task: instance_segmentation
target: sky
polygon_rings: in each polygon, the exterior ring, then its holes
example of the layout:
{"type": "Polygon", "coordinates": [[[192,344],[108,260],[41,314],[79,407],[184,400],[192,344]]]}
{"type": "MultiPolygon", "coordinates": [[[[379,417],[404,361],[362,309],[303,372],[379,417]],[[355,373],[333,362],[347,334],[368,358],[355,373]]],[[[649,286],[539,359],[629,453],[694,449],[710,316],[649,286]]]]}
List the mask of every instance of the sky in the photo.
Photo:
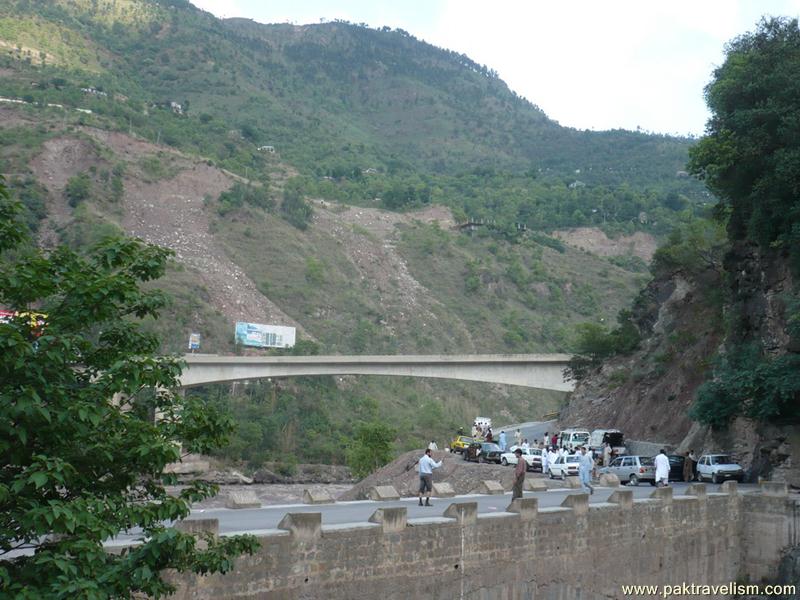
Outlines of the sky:
{"type": "Polygon", "coordinates": [[[484,0],[342,0],[191,0],[195,5],[220,17],[246,17],[262,23],[317,23],[336,19],[403,29],[429,43],[468,55],[472,59],[495,70],[511,89],[540,107],[549,117],[568,127],[599,130],[619,128],[682,135],[702,135],[708,115],[702,92],[714,69],[724,61],[724,43],[754,28],[762,15],[799,16],[800,0],[499,0],[491,3],[484,0]]]}

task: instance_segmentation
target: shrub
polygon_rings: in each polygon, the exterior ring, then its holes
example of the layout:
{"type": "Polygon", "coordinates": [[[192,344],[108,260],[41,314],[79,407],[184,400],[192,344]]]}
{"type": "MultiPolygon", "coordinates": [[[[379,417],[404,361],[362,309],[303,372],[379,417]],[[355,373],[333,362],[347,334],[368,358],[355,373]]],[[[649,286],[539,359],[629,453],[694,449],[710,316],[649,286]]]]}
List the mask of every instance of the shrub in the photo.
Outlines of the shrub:
{"type": "Polygon", "coordinates": [[[82,172],[70,178],[67,183],[64,190],[64,194],[70,206],[75,207],[82,202],[89,198],[91,194],[91,181],[88,174],[82,172]]]}

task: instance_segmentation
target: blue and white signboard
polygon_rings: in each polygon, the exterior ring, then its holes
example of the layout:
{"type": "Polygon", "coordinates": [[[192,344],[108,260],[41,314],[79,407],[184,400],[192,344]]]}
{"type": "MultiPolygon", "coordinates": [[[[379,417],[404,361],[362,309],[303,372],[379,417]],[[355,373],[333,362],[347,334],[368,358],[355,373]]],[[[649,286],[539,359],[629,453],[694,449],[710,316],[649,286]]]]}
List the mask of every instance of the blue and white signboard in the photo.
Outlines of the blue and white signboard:
{"type": "Polygon", "coordinates": [[[191,333],[189,337],[189,342],[188,347],[190,351],[199,350],[200,348],[201,335],[198,333],[191,333]]]}
{"type": "Polygon", "coordinates": [[[295,337],[296,331],[294,327],[242,322],[236,322],[235,339],[237,345],[266,348],[286,348],[293,347],[295,343],[295,337]]]}

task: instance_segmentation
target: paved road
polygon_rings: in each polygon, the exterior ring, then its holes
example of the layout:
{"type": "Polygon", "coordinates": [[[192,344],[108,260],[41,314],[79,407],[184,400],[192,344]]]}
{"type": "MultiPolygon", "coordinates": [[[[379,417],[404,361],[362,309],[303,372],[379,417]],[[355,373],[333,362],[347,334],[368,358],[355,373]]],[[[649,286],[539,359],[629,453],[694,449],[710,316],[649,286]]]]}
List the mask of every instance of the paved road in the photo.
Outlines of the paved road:
{"type": "Polygon", "coordinates": [[[514,445],[514,433],[516,429],[520,429],[523,439],[527,438],[531,446],[535,440],[541,441],[545,432],[549,432],[551,436],[555,432],[556,426],[556,420],[551,421],[536,422],[530,422],[507,425],[499,428],[492,428],[496,439],[502,430],[506,432],[508,446],[514,445]]]}
{"type": "MultiPolygon", "coordinates": [[[[290,512],[321,512],[323,526],[367,522],[369,518],[378,508],[389,507],[407,507],[409,519],[432,517],[442,517],[446,508],[453,502],[477,502],[479,514],[503,512],[511,501],[511,492],[501,495],[467,495],[446,499],[432,499],[433,507],[419,507],[416,498],[406,498],[399,501],[380,502],[376,501],[356,501],[314,506],[302,504],[264,507],[260,509],[218,509],[196,510],[192,512],[192,518],[214,518],[219,519],[221,533],[250,532],[275,529],[284,515],[290,512]]],[[[524,497],[538,497],[540,507],[558,507],[567,495],[581,493],[580,490],[569,490],[563,489],[544,492],[526,492],[524,497]]],[[[648,498],[655,488],[649,485],[643,484],[637,487],[624,487],[619,489],[632,489],[636,498],[648,498]]],[[[591,503],[605,502],[614,490],[610,488],[599,488],[590,498],[591,503]]],[[[674,495],[684,494],[687,484],[682,483],[672,483],[674,495]]],[[[740,485],[742,492],[758,489],[755,485],[740,485]]],[[[717,491],[718,486],[708,485],[709,492],[717,491]]]]}

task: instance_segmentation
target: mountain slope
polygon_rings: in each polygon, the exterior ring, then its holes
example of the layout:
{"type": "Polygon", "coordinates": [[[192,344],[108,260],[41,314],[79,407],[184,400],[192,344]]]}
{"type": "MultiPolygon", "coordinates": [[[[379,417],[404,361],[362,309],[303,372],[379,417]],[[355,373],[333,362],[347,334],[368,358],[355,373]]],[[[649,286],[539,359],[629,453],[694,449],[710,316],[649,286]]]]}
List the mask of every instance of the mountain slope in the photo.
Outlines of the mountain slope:
{"type": "Polygon", "coordinates": [[[691,179],[680,177],[691,140],[624,131],[590,132],[560,127],[534,105],[514,94],[491,70],[458,53],[436,48],[401,30],[372,29],[339,22],[305,26],[263,25],[239,19],[220,21],[182,1],[111,0],[42,2],[17,0],[0,9],[0,40],[9,50],[4,60],[13,70],[0,77],[0,95],[93,110],[84,121],[136,132],[143,137],[204,156],[248,178],[271,178],[272,157],[256,148],[269,145],[302,175],[303,191],[354,204],[406,208],[432,202],[450,205],[458,220],[479,217],[541,229],[588,225],[665,233],[683,209],[701,206],[706,199],[701,187],[691,179]],[[170,102],[180,106],[181,115],[170,110],[170,102]],[[71,40],[56,49],[57,40],[71,40]]]}

